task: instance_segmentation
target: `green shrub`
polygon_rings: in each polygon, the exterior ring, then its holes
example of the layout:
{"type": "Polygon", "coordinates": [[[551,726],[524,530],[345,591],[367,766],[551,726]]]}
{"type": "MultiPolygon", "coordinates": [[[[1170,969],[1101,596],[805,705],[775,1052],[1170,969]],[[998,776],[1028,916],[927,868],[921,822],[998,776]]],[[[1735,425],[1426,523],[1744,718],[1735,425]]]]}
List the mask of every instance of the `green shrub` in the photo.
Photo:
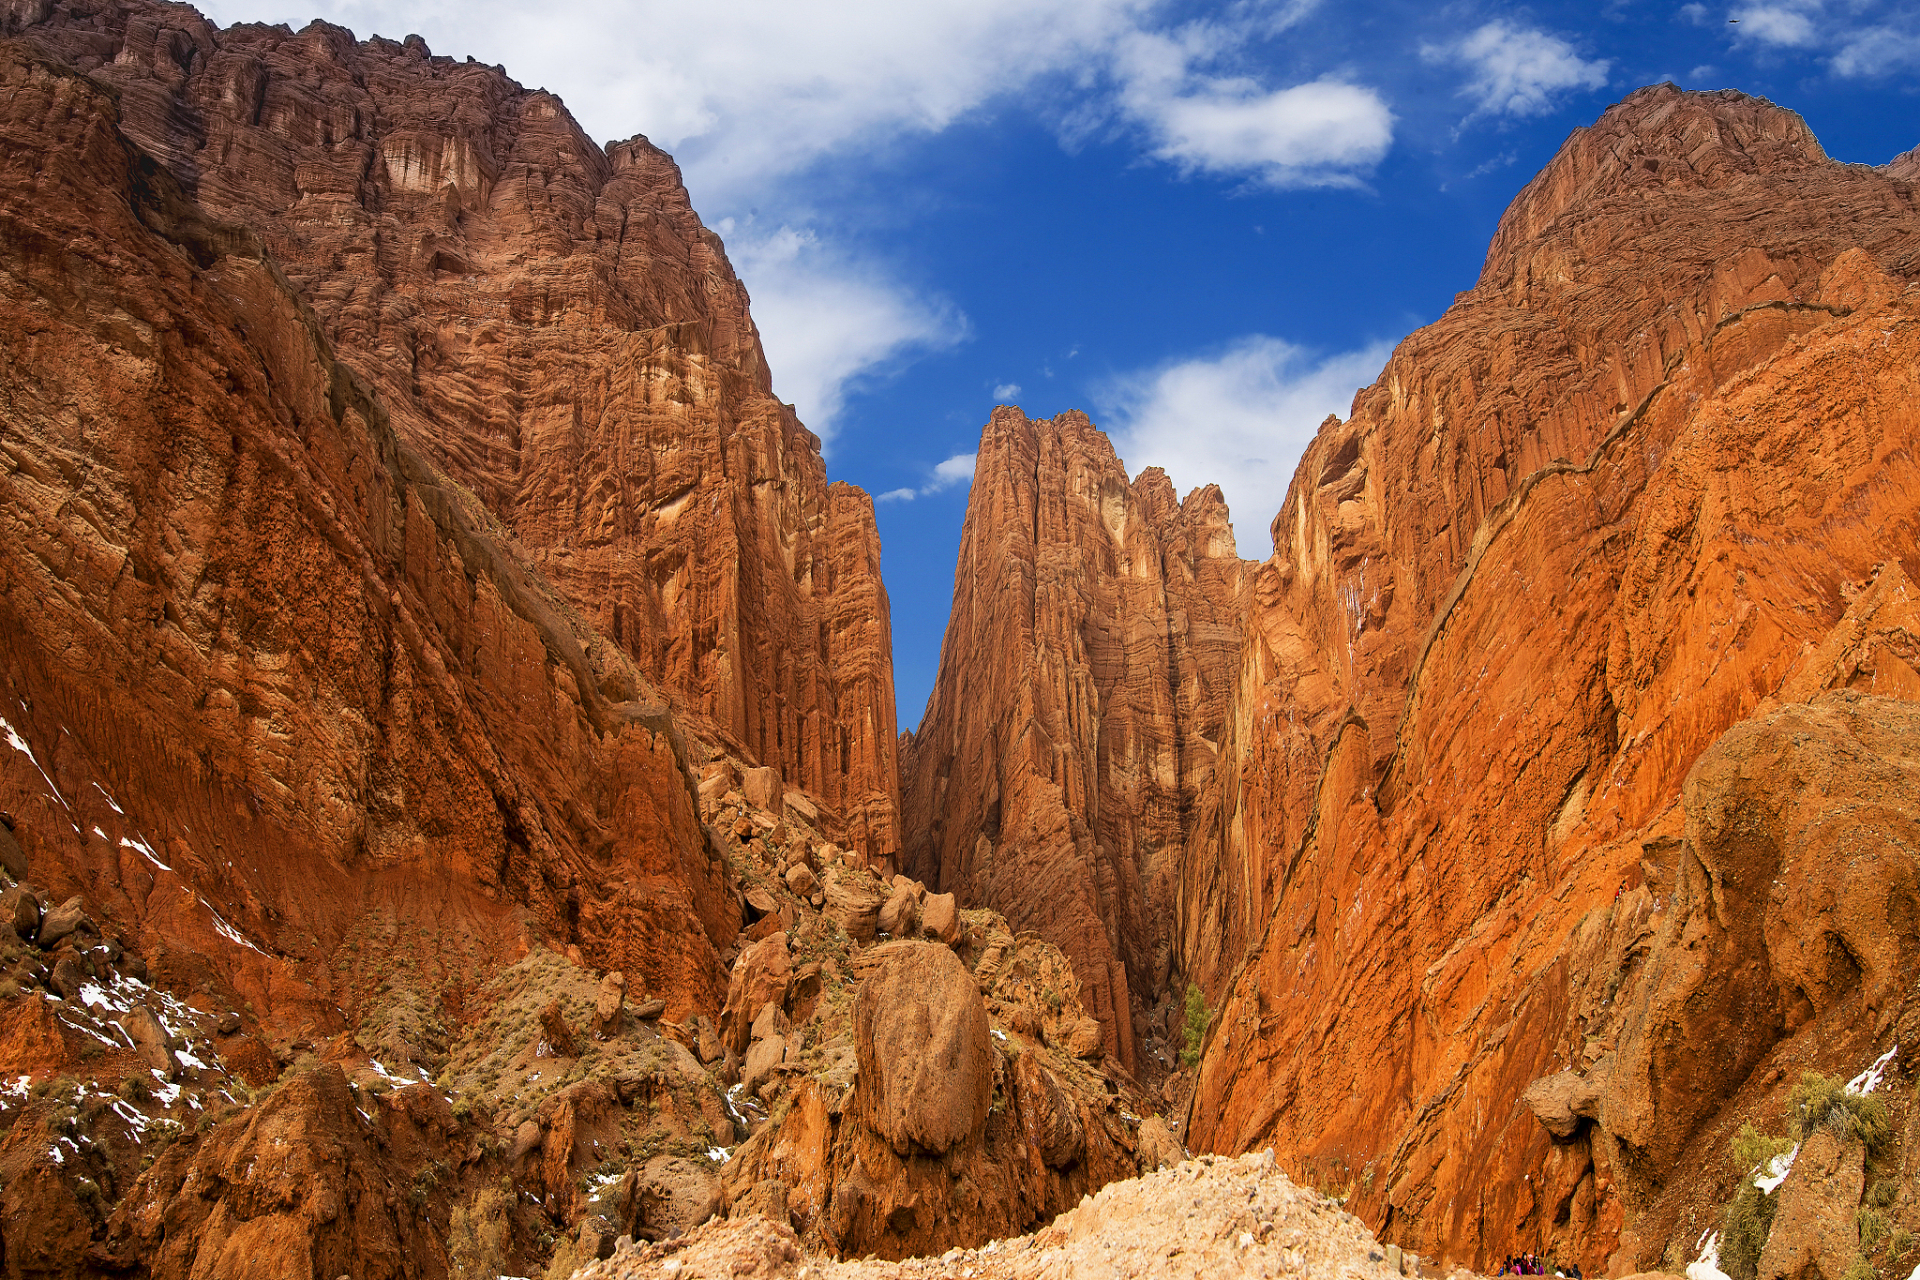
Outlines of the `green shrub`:
{"type": "Polygon", "coordinates": [[[1888,1217],[1879,1211],[1870,1207],[1862,1206],[1856,1210],[1855,1218],[1859,1241],[1864,1253],[1872,1253],[1887,1234],[1889,1227],[1888,1217]]]}
{"type": "Polygon", "coordinates": [[[1748,1174],[1767,1165],[1774,1159],[1793,1149],[1794,1143],[1790,1138],[1769,1135],[1757,1129],[1750,1123],[1745,1123],[1735,1138],[1731,1150],[1732,1163],[1739,1173],[1748,1174]]]}
{"type": "Polygon", "coordinates": [[[1875,1208],[1884,1209],[1891,1207],[1897,1198],[1899,1191],[1899,1181],[1892,1178],[1879,1178],[1870,1186],[1866,1197],[1867,1203],[1875,1208]]]}
{"type": "Polygon", "coordinates": [[[1842,1280],[1875,1280],[1875,1273],[1872,1266],[1865,1257],[1857,1255],[1844,1274],[1842,1280]]]}
{"type": "Polygon", "coordinates": [[[1889,1241],[1888,1252],[1890,1261],[1898,1263],[1911,1248],[1913,1243],[1913,1235],[1905,1229],[1896,1227],[1892,1232],[1889,1241]]]}
{"type": "Polygon", "coordinates": [[[1892,1137],[1892,1125],[1884,1101],[1871,1094],[1860,1095],[1847,1092],[1843,1081],[1808,1070],[1793,1088],[1789,1103],[1789,1127],[1796,1140],[1803,1141],[1822,1125],[1841,1139],[1857,1138],[1873,1153],[1892,1137]]]}
{"type": "Polygon", "coordinates": [[[1179,1055],[1182,1066],[1191,1069],[1197,1064],[1211,1018],[1204,996],[1196,984],[1189,983],[1184,1000],[1184,1044],[1179,1055]]]}

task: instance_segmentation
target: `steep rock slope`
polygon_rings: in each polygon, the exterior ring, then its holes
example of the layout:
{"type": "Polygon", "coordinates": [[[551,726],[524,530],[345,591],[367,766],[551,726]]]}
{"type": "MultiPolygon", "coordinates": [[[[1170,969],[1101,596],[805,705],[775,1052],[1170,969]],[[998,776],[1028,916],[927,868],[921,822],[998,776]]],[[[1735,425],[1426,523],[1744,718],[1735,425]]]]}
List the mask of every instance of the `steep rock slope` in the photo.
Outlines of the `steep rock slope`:
{"type": "MultiPolygon", "coordinates": [[[[1619,1270],[1651,1262],[1676,1241],[1690,1193],[1722,1176],[1727,1129],[1756,1090],[1784,1089],[1782,1063],[1856,1057],[1913,1016],[1876,975],[1880,960],[1805,976],[1827,960],[1783,961],[1783,949],[1859,958],[1839,928],[1817,911],[1792,909],[1767,917],[1771,969],[1733,943],[1709,949],[1761,964],[1743,979],[1690,985],[1710,941],[1733,929],[1688,777],[1715,739],[1780,701],[1804,700],[1830,688],[1920,697],[1913,582],[1920,569],[1920,202],[1898,173],[1829,162],[1798,116],[1739,94],[1643,89],[1580,132],[1516,199],[1502,221],[1477,286],[1400,347],[1346,422],[1329,422],[1304,457],[1275,526],[1276,555],[1252,576],[1247,632],[1221,757],[1229,761],[1203,799],[1202,831],[1189,845],[1178,911],[1182,966],[1215,997],[1216,1015],[1190,1111],[1191,1143],[1222,1151],[1276,1144],[1284,1162],[1351,1187],[1360,1212],[1389,1236],[1422,1250],[1485,1262],[1516,1247],[1619,1270]],[[1530,1081],[1570,1072],[1582,1107],[1550,1134],[1520,1100],[1530,1081]]],[[[1849,928],[1895,933],[1913,909],[1911,868],[1887,870],[1885,916],[1856,916],[1849,928]]],[[[1863,831],[1878,824],[1871,798],[1845,811],[1863,831]]]]}
{"type": "Polygon", "coordinates": [[[827,483],[817,441],[775,397],[744,293],[717,239],[694,215],[672,159],[639,137],[602,148],[585,137],[555,97],[517,85],[498,68],[431,55],[420,40],[359,42],[334,26],[215,28],[187,7],[140,0],[32,2],[10,7],[5,29],[114,88],[126,137],[161,161],[210,214],[255,228],[331,341],[381,398],[398,436],[472,494],[579,617],[721,741],[824,801],[855,846],[877,856],[894,852],[897,782],[888,616],[870,501],[858,489],[827,483]]]}
{"type": "Polygon", "coordinates": [[[1150,468],[1132,482],[1108,441],[1081,413],[1032,422],[1016,409],[1001,408],[983,430],[956,571],[955,601],[936,686],[921,728],[902,740],[905,865],[910,873],[1040,934],[1068,954],[1082,982],[1082,999],[1103,1024],[1109,1048],[1131,1069],[1146,1028],[1135,1024],[1166,988],[1172,954],[1169,908],[1199,789],[1212,771],[1238,639],[1241,576],[1226,507],[1211,485],[1179,502],[1165,473],[1150,468]]]}

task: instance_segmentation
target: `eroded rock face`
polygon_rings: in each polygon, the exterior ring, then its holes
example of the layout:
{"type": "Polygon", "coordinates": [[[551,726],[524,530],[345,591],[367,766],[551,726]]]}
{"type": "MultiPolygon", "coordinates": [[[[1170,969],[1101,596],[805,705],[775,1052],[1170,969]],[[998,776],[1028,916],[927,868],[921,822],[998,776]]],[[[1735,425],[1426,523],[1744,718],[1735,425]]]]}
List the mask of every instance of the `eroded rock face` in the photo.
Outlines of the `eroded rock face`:
{"type": "Polygon", "coordinates": [[[746,297],[717,236],[698,221],[670,157],[639,137],[602,148],[586,138],[557,98],[520,87],[497,68],[431,54],[420,40],[357,42],[339,26],[216,28],[190,9],[141,0],[53,4],[11,10],[5,31],[115,88],[124,135],[162,163],[212,216],[256,231],[330,342],[381,402],[400,441],[465,490],[569,611],[638,670],[597,669],[596,691],[612,704],[645,703],[654,687],[721,739],[827,803],[854,844],[876,855],[894,852],[897,782],[888,613],[871,504],[860,490],[827,482],[817,439],[775,398],[746,297]]]}
{"type": "Polygon", "coordinates": [[[1131,1068],[1136,1060],[1135,1014],[1167,984],[1171,906],[1194,801],[1213,767],[1238,640],[1241,566],[1220,492],[1209,485],[1179,502],[1165,473],[1151,467],[1131,482],[1106,437],[1081,413],[1033,422],[1016,409],[1001,408],[983,430],[962,538],[953,609],[936,686],[922,725],[902,743],[907,872],[966,904],[988,905],[1058,945],[1073,961],[1087,1007],[1103,1024],[1108,1049],[1131,1068]]]}
{"type": "MultiPolygon", "coordinates": [[[[1233,762],[1208,789],[1180,881],[1180,967],[1201,980],[1216,1011],[1188,1118],[1195,1149],[1276,1148],[1288,1165],[1356,1183],[1355,1210],[1416,1250],[1484,1263],[1517,1247],[1538,1250],[1623,1274],[1654,1263],[1678,1230],[1685,1198],[1721,1174],[1730,1096],[1751,1100],[1782,1037],[1818,1025],[1820,1062],[1858,1063],[1909,1014],[1878,977],[1900,925],[1870,918],[1838,884],[1830,918],[1767,886],[1758,851],[1719,865],[1707,794],[1685,782],[1710,746],[1744,720],[1832,688],[1920,696],[1913,553],[1920,524],[1920,384],[1920,214],[1911,185],[1884,172],[1829,162],[1798,117],[1756,99],[1661,87],[1639,92],[1573,138],[1507,211],[1477,286],[1399,348],[1347,420],[1323,426],[1274,525],[1276,553],[1250,580],[1247,635],[1220,753],[1233,762]],[[1612,1055],[1604,1096],[1557,1110],[1558,1140],[1522,1100],[1529,1084],[1568,1070],[1588,1079],[1612,1055]],[[1713,1040],[1685,1049],[1669,1016],[1713,1040]],[[1833,959],[1858,941],[1858,973],[1833,959]],[[1751,927],[1705,912],[1711,897],[1751,927]]],[[[1738,787],[1738,812],[1811,812],[1819,787],[1788,771],[1738,787]]],[[[1906,862],[1883,854],[1866,882],[1892,912],[1909,899],[1906,862]]],[[[1884,727],[1850,729],[1867,777],[1893,771],[1884,727]]],[[[1883,810],[1863,795],[1830,838],[1870,842],[1883,810]]],[[[1791,712],[1823,723],[1865,715],[1824,704],[1791,712]]]]}

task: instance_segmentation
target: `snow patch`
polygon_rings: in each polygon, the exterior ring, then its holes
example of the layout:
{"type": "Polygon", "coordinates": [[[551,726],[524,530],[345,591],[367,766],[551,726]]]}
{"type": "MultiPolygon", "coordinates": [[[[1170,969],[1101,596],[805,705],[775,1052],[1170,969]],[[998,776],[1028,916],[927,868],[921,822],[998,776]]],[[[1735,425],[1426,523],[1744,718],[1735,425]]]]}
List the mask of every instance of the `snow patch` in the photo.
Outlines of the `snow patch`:
{"type": "Polygon", "coordinates": [[[1847,1094],[1860,1095],[1869,1094],[1878,1088],[1884,1074],[1899,1050],[1897,1043],[1866,1069],[1847,1084],[1846,1089],[1847,1094]]]}
{"type": "Polygon", "coordinates": [[[202,905],[206,906],[212,918],[214,928],[220,935],[240,946],[250,949],[264,956],[268,955],[265,951],[247,938],[222,918],[218,912],[203,898],[202,905]]]}
{"type": "Polygon", "coordinates": [[[1687,1266],[1685,1274],[1689,1280],[1730,1280],[1718,1266],[1718,1249],[1721,1239],[1720,1232],[1708,1231],[1701,1236],[1702,1251],[1699,1259],[1687,1266]]]}
{"type": "Polygon", "coordinates": [[[46,782],[56,799],[71,813],[72,807],[63,797],[50,776],[42,766],[26,741],[5,718],[0,717],[0,731],[4,731],[7,742],[15,749],[25,754],[46,782]]]}
{"type": "Polygon", "coordinates": [[[1790,1172],[1799,1149],[1797,1144],[1786,1153],[1774,1157],[1761,1168],[1756,1170],[1753,1177],[1754,1185],[1764,1193],[1772,1194],[1785,1179],[1790,1172]]]}
{"type": "Polygon", "coordinates": [[[708,1159],[716,1164],[724,1165],[731,1159],[732,1151],[726,1148],[717,1146],[708,1148],[706,1154],[708,1159]]]}
{"type": "Polygon", "coordinates": [[[150,844],[146,841],[144,837],[136,833],[136,838],[122,838],[119,842],[119,846],[133,849],[142,854],[148,861],[161,870],[171,872],[172,868],[160,860],[150,844]]]}

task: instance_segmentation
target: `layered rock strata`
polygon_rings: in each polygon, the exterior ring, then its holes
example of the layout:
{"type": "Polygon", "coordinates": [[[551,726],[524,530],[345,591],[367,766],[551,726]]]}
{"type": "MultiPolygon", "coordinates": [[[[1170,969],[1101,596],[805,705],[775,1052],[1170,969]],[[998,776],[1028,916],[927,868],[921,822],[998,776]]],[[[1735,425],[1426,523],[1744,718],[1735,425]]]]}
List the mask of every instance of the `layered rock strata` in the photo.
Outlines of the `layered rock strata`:
{"type": "Polygon", "coordinates": [[[1108,440],[1080,413],[1032,422],[1015,408],[1000,408],[982,433],[956,571],[955,601],[936,685],[920,728],[901,740],[906,869],[971,904],[988,905],[1058,945],[1074,961],[1089,1009],[1102,1023],[1108,1049],[1133,1068],[1144,1027],[1135,1023],[1167,985],[1172,955],[1170,907],[1199,792],[1213,770],[1239,638],[1242,567],[1219,490],[1209,485],[1179,502],[1165,473],[1150,467],[1132,482],[1108,440]]]}
{"type": "MultiPolygon", "coordinates": [[[[827,483],[817,440],[774,395],[747,299],[718,238],[694,215],[672,159],[640,137],[602,147],[585,137],[557,98],[518,86],[498,68],[431,54],[420,39],[355,41],[346,30],[316,21],[299,32],[253,24],[219,30],[185,6],[126,0],[104,5],[63,1],[13,7],[5,30],[115,90],[120,128],[211,214],[255,230],[327,338],[380,400],[398,437],[475,498],[524,559],[596,634],[729,750],[747,755],[826,804],[849,841],[877,856],[894,852],[897,784],[888,614],[870,500],[854,487],[827,483]]],[[[632,699],[634,686],[602,690],[613,703],[632,699]]]]}
{"type": "Polygon", "coordinates": [[[1575,135],[1506,212],[1477,285],[1398,349],[1346,422],[1328,421],[1306,454],[1274,528],[1276,555],[1250,579],[1247,629],[1217,773],[1180,879],[1180,959],[1217,1005],[1190,1113],[1194,1145],[1230,1151],[1274,1144],[1291,1168],[1354,1186],[1356,1209],[1402,1244],[1484,1262],[1523,1247],[1623,1273],[1658,1259],[1724,1177],[1728,1126],[1788,1076],[1781,1064],[1857,1060],[1915,1017],[1909,997],[1885,986],[1916,898],[1907,829],[1884,711],[1850,713],[1866,793],[1839,802],[1792,770],[1758,771],[1734,821],[1740,853],[1718,854],[1708,748],[1747,720],[1834,689],[1920,698],[1920,626],[1913,615],[1920,441],[1920,199],[1898,173],[1833,163],[1794,114],[1736,93],[1691,94],[1666,86],[1639,92],[1575,135]],[[1776,866],[1755,843],[1757,814],[1831,807],[1821,838],[1875,853],[1873,906],[1857,905],[1813,847],[1780,833],[1776,866]],[[1531,1082],[1571,1071],[1576,1081],[1549,1131],[1522,1100],[1531,1082]]]}

